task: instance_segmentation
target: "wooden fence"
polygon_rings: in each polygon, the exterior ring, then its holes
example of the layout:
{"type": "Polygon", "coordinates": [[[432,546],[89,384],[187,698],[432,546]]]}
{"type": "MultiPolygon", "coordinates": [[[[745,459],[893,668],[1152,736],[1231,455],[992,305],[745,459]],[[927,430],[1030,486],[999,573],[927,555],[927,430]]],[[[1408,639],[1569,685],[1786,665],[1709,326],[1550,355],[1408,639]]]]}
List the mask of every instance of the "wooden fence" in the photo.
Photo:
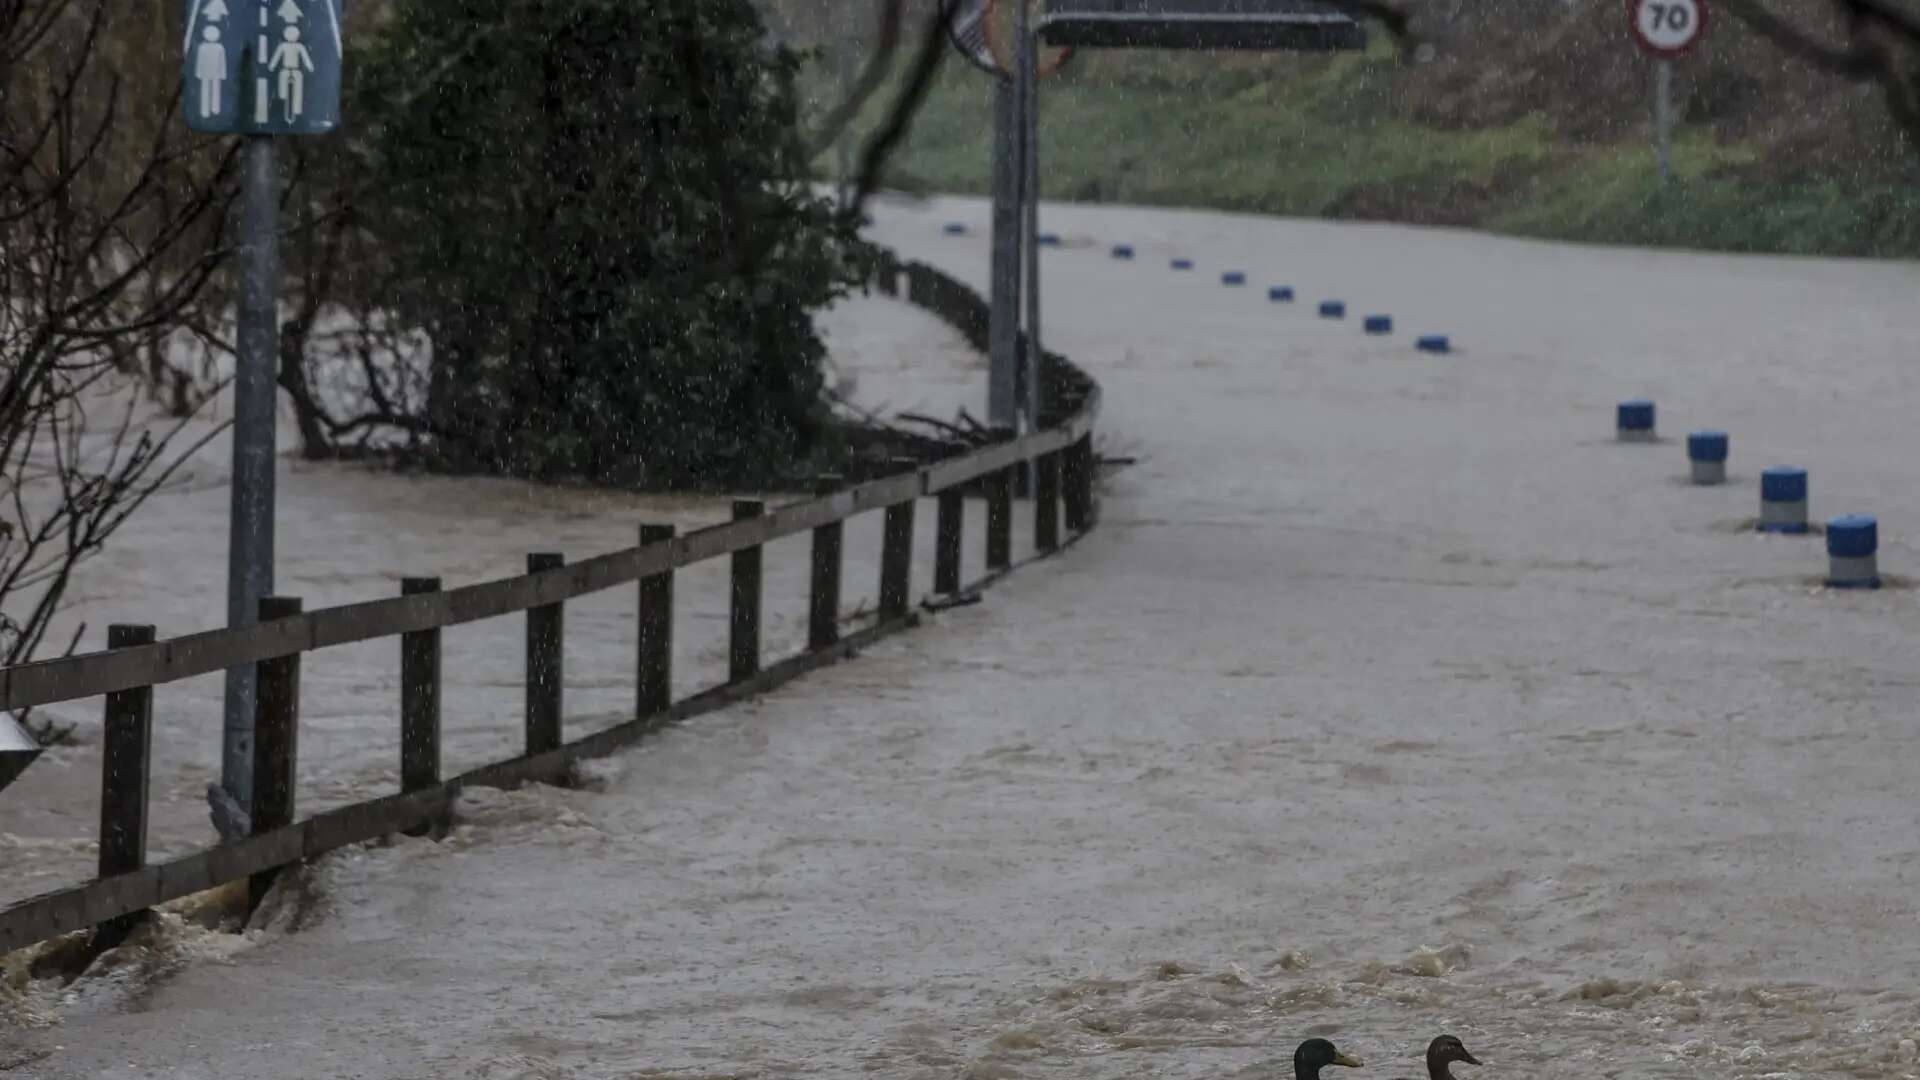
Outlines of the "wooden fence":
{"type": "MultiPolygon", "coordinates": [[[[1014,474],[1031,462],[1035,480],[1034,545],[1041,556],[1061,547],[1060,508],[1073,535],[1094,525],[1092,432],[1099,404],[1098,387],[1062,358],[1046,357],[1064,401],[1041,430],[904,472],[769,510],[760,500],[736,500],[732,521],[678,536],[673,525],[641,525],[635,546],[567,565],[559,555],[531,554],[526,575],[444,590],[438,578],[408,578],[394,598],[304,612],[298,597],[263,598],[257,625],[156,640],[152,626],[114,625],[105,651],[0,669],[0,709],[12,710],[95,697],[105,698],[98,878],[19,902],[0,912],[0,953],[89,927],[97,928],[96,943],[114,943],[154,905],[246,878],[255,903],[276,870],[319,854],[389,834],[427,829],[444,820],[463,787],[561,781],[577,760],[605,755],[669,724],[763,692],[917,622],[910,597],[916,500],[937,497],[934,593],[960,592],[964,493],[971,487],[986,495],[986,560],[989,580],[1011,568],[1014,474]],[[152,866],[145,855],[153,687],[247,663],[259,674],[249,837],[152,866]],[[301,659],[305,652],[386,637],[399,637],[400,792],[298,820],[295,806],[301,659]],[[450,778],[440,776],[441,629],[519,612],[526,615],[525,754],[450,778]],[[568,743],[563,737],[563,610],[574,597],[635,585],[639,619],[633,720],[568,743]],[[728,682],[675,703],[670,694],[674,570],[723,555],[732,557],[728,682]],[[793,657],[763,667],[760,644],[761,546],[804,531],[812,531],[808,645],[793,657]],[[840,635],[841,536],[846,519],[873,510],[885,515],[877,619],[851,635],[840,635]]],[[[973,338],[976,324],[984,334],[984,304],[969,288],[929,266],[906,265],[907,296],[973,338]]],[[[902,266],[889,263],[876,280],[882,292],[899,295],[902,266]]]]}

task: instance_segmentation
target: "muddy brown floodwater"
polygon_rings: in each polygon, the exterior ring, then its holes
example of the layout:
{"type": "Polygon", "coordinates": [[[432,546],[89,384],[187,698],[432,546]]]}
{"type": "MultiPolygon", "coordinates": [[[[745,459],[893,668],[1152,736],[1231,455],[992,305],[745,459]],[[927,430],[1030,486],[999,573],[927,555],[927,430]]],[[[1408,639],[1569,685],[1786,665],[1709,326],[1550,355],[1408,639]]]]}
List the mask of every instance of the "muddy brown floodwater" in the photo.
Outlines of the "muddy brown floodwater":
{"type": "MultiPolygon", "coordinates": [[[[240,941],[170,926],[143,962],[60,989],[37,983],[12,1004],[20,1074],[49,1077],[1140,1077],[1284,1076],[1296,1041],[1326,1034],[1370,1063],[1353,1078],[1414,1076],[1427,1039],[1450,1030],[1487,1064],[1463,1077],[1912,1077],[1919,1033],[1920,801],[1914,786],[1920,617],[1913,590],[1825,591],[1820,540],[1754,536],[1759,469],[1780,462],[1811,470],[1814,514],[1878,513],[1885,572],[1919,577],[1920,270],[1911,265],[1712,257],[1528,243],[1453,232],[1059,205],[1043,216],[1066,243],[1045,253],[1049,342],[1086,364],[1107,387],[1102,450],[1140,459],[1105,482],[1102,528],[1061,559],[1027,568],[973,606],[769,697],[689,725],[597,767],[590,789],[469,793],[448,842],[402,841],[327,858],[296,884],[300,918],[240,941]],[[1691,487],[1679,435],[1709,425],[1733,433],[1729,485],[1691,487]],[[1614,444],[1612,405],[1637,394],[1658,399],[1665,444],[1614,444]],[[1454,356],[1415,353],[1412,335],[1450,333],[1454,356]],[[1359,317],[1392,313],[1395,336],[1363,336],[1359,317]],[[1314,318],[1321,298],[1347,300],[1349,322],[1314,318]],[[1266,284],[1293,284],[1299,304],[1268,305],[1266,284]],[[1225,269],[1247,270],[1250,288],[1221,288],[1225,269]],[[1104,257],[1114,241],[1137,247],[1133,263],[1104,257]]],[[[981,204],[881,207],[876,235],[978,282],[986,269],[981,204]],[[977,225],[969,239],[940,235],[956,217],[977,225]]],[[[341,485],[339,545],[367,542],[416,511],[341,485]]],[[[938,328],[901,326],[900,349],[924,333],[941,394],[962,386],[938,328]]],[[[518,697],[506,672],[465,699],[508,725],[518,697]]],[[[627,508],[586,507],[573,518],[586,539],[626,535],[627,508]]],[[[333,685],[308,686],[323,715],[333,685]]]]}

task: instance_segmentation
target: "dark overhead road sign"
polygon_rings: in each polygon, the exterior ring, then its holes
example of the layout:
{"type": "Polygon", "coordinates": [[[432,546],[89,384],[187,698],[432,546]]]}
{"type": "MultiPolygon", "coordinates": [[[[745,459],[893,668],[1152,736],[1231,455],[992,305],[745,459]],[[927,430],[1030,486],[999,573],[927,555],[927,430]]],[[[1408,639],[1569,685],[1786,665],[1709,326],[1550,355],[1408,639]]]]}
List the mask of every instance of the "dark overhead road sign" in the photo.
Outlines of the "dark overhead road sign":
{"type": "Polygon", "coordinates": [[[1047,45],[1078,48],[1297,51],[1340,51],[1366,48],[1365,27],[1339,9],[1309,0],[1047,0],[1041,35],[1047,45]]]}

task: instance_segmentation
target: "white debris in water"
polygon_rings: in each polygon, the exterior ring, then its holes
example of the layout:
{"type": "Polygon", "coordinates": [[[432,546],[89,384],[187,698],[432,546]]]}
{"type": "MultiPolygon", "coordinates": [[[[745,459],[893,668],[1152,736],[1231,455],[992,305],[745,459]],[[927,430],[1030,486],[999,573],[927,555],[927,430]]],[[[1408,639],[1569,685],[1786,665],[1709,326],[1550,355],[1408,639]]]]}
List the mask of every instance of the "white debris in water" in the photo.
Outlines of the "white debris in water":
{"type": "Polygon", "coordinates": [[[1466,963],[1471,954],[1471,947],[1457,943],[1439,948],[1421,945],[1398,969],[1407,974],[1429,978],[1445,977],[1466,963]]]}

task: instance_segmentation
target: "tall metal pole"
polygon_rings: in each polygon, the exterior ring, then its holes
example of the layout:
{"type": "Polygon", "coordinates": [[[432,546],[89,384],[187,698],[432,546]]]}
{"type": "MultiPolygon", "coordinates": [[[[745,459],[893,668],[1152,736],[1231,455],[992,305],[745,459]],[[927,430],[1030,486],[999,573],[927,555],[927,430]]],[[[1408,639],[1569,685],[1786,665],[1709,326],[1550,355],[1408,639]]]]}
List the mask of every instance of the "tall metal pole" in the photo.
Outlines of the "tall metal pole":
{"type": "Polygon", "coordinates": [[[1017,55],[1023,160],[1022,197],[1024,210],[1023,241],[1026,246],[1026,353],[1025,382],[1028,432],[1038,430],[1041,423],[1042,407],[1040,370],[1042,353],[1041,336],[1039,215],[1038,110],[1037,44],[1033,31],[1030,2],[1017,0],[1017,55]]]}
{"type": "Polygon", "coordinates": [[[1021,220],[1019,212],[1021,161],[1016,86],[1008,79],[997,80],[995,103],[995,134],[993,146],[993,187],[990,316],[989,320],[990,374],[988,402],[988,423],[997,428],[1016,428],[1016,362],[1020,312],[1020,284],[1021,220]]]}
{"type": "MultiPolygon", "coordinates": [[[[229,626],[253,626],[260,598],[271,595],[273,582],[276,387],[278,365],[277,285],[279,276],[278,223],[279,182],[273,137],[247,134],[244,138],[244,188],[240,224],[237,355],[234,389],[233,451],[229,565],[229,626]]],[[[208,790],[215,824],[225,839],[245,834],[244,812],[251,799],[255,708],[254,668],[244,665],[226,671],[221,784],[208,790]]]]}
{"type": "MultiPolygon", "coordinates": [[[[853,29],[853,16],[849,13],[847,25],[841,27],[837,49],[837,74],[842,102],[851,100],[856,71],[856,44],[853,29]]],[[[852,187],[854,144],[850,123],[840,134],[837,145],[837,161],[840,191],[843,201],[852,187]]]]}
{"type": "Polygon", "coordinates": [[[1672,60],[1660,59],[1657,64],[1656,83],[1656,115],[1657,149],[1660,183],[1663,188],[1668,185],[1670,178],[1670,140],[1672,121],[1671,94],[1672,84],[1672,60]]]}

